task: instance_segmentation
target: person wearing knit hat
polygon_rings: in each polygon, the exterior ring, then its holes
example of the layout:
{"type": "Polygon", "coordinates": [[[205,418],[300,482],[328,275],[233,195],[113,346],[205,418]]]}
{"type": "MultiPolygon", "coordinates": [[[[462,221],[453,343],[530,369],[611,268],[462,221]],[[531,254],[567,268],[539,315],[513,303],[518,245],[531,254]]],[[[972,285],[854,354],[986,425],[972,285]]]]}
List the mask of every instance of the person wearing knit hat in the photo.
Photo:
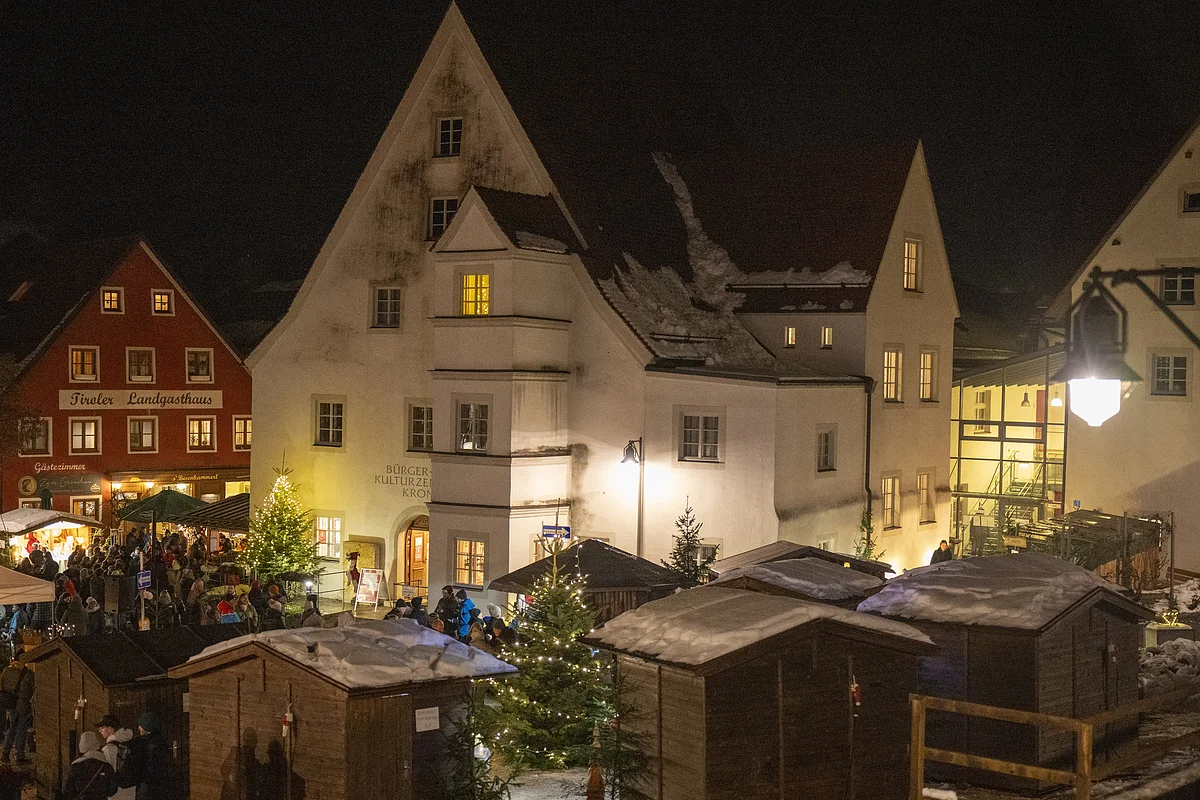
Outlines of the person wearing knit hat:
{"type": "Polygon", "coordinates": [[[153,712],[145,712],[140,716],[138,721],[139,733],[144,736],[159,731],[159,717],[153,712]]]}
{"type": "Polygon", "coordinates": [[[79,748],[80,756],[71,763],[63,788],[63,797],[73,800],[106,800],[115,791],[115,773],[102,751],[104,741],[97,732],[86,731],[79,736],[79,748]]]}
{"type": "Polygon", "coordinates": [[[161,732],[160,719],[156,713],[148,710],[138,718],[138,736],[128,743],[128,755],[117,774],[117,783],[121,788],[136,787],[135,797],[139,800],[161,800],[169,796],[171,787],[169,769],[171,757],[168,744],[161,732]]]}

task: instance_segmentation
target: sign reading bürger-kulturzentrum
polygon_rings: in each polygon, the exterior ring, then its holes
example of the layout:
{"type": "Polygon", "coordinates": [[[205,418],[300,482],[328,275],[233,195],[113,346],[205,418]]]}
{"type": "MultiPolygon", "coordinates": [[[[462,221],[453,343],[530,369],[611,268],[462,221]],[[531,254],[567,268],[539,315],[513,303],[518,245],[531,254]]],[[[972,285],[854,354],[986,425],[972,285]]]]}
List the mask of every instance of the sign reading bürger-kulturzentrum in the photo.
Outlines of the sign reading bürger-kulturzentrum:
{"type": "Polygon", "coordinates": [[[157,390],[148,388],[121,390],[59,390],[59,410],[86,411],[136,409],[152,410],[161,409],[222,409],[222,390],[157,390]]]}

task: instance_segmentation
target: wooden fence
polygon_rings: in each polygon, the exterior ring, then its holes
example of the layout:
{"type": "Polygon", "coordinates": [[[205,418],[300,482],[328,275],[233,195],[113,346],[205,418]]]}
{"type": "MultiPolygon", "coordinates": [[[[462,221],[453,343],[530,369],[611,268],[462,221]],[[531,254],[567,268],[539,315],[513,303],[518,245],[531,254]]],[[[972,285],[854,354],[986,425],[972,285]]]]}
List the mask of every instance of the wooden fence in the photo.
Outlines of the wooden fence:
{"type": "Polygon", "coordinates": [[[1095,729],[1129,717],[1173,707],[1200,693],[1200,682],[1107,711],[1078,719],[920,695],[910,695],[912,716],[910,780],[910,800],[921,800],[924,785],[925,761],[934,761],[1016,777],[1072,786],[1076,788],[1076,800],[1090,800],[1092,783],[1155,760],[1175,750],[1200,744],[1200,729],[1169,739],[1155,740],[1143,746],[1126,749],[1099,763],[1093,761],[1093,738],[1095,729]],[[1075,734],[1075,768],[1069,771],[1009,761],[926,746],[925,741],[926,715],[930,710],[960,714],[1021,724],[1067,730],[1075,734]]]}

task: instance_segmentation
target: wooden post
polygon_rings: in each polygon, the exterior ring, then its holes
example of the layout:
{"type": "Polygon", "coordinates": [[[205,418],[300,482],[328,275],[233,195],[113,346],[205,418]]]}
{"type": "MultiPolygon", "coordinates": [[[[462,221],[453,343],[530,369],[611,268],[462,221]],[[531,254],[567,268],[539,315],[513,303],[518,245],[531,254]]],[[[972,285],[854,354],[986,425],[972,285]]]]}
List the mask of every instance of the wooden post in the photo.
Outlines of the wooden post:
{"type": "Polygon", "coordinates": [[[921,800],[924,787],[924,758],[926,711],[923,699],[910,695],[912,721],[910,751],[910,800],[921,800]]]}
{"type": "Polygon", "coordinates": [[[1077,733],[1076,766],[1076,800],[1091,800],[1092,770],[1093,731],[1091,724],[1084,724],[1077,733]]]}

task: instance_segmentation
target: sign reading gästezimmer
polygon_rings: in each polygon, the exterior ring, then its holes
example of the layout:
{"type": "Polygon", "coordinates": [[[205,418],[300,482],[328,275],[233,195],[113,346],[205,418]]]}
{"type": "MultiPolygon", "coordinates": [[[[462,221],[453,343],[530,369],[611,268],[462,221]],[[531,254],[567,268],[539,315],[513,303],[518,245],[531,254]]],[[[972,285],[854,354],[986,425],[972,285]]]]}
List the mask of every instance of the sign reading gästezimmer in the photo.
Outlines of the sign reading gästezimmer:
{"type": "Polygon", "coordinates": [[[84,411],[120,410],[131,409],[140,410],[181,409],[222,409],[222,390],[171,390],[131,389],[127,390],[59,390],[59,410],[84,411]]]}

